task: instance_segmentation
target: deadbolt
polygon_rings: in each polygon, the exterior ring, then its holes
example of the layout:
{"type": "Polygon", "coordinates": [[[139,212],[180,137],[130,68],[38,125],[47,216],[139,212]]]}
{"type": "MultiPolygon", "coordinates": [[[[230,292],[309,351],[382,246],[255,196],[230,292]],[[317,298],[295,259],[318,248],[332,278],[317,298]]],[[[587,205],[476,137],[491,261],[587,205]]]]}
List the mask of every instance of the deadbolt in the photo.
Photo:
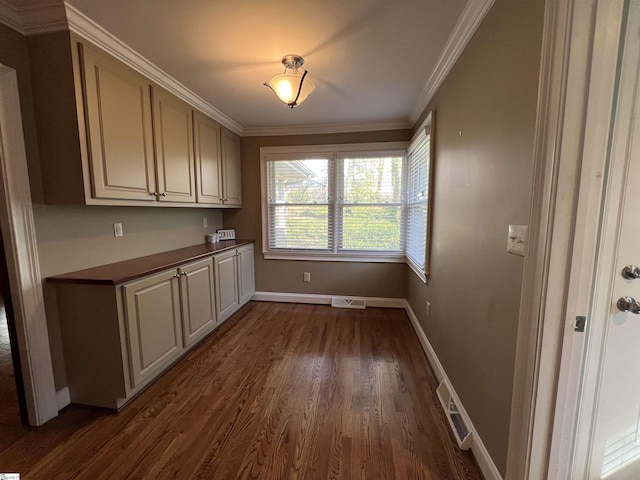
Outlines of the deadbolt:
{"type": "Polygon", "coordinates": [[[625,296],[618,299],[617,303],[617,307],[620,311],[633,313],[634,314],[640,314],[640,302],[638,302],[632,297],[625,296]]]}
{"type": "Polygon", "coordinates": [[[626,279],[627,279],[631,280],[640,278],[640,269],[638,266],[634,265],[626,265],[622,270],[622,276],[626,279]]]}

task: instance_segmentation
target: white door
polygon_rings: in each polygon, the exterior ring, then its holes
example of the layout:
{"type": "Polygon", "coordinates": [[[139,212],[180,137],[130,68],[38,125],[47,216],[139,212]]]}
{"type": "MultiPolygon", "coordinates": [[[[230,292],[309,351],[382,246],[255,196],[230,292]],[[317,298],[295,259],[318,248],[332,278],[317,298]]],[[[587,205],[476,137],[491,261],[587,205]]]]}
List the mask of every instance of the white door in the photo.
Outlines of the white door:
{"type": "Polygon", "coordinates": [[[572,478],[623,480],[640,479],[640,277],[640,236],[640,93],[638,81],[640,61],[640,1],[631,0],[628,4],[626,37],[621,47],[619,85],[609,156],[610,160],[607,175],[607,189],[603,201],[603,211],[598,263],[595,278],[593,303],[589,320],[589,339],[583,377],[585,393],[580,414],[574,466],[572,478]]]}

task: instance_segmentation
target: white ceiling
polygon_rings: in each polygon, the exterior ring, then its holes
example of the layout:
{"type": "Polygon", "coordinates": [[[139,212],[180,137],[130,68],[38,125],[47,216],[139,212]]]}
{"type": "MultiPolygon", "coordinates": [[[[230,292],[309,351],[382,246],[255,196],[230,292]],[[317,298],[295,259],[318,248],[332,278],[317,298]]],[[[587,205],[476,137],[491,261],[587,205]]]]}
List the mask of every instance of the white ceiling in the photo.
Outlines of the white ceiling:
{"type": "MultiPolygon", "coordinates": [[[[113,35],[245,129],[323,126],[343,127],[381,124],[407,126],[416,119],[424,105],[425,88],[451,52],[451,40],[460,35],[460,22],[477,0],[109,0],[67,0],[68,4],[113,35]],[[282,71],[281,57],[289,52],[301,55],[317,89],[303,104],[292,110],[277,100],[273,93],[261,84],[282,71]]],[[[24,11],[43,5],[54,4],[60,0],[0,0],[24,11]]]]}

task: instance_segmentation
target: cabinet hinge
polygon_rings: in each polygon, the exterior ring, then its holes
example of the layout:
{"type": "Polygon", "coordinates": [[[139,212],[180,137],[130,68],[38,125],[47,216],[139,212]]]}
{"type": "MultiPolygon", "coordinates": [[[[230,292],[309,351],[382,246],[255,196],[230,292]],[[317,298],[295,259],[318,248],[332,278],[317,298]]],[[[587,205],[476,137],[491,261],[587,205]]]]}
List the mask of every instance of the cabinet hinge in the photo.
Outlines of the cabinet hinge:
{"type": "Polygon", "coordinates": [[[581,333],[585,331],[586,320],[586,316],[578,316],[577,315],[575,324],[574,329],[575,332],[579,332],[581,333]]]}

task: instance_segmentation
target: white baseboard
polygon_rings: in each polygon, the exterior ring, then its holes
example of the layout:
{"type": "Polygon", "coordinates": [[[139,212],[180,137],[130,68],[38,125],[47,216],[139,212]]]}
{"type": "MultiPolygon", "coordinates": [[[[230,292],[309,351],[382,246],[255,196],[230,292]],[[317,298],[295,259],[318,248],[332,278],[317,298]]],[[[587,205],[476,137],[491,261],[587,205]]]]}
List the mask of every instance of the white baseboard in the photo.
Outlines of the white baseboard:
{"type": "MultiPolygon", "coordinates": [[[[330,306],[332,299],[336,295],[307,294],[272,292],[256,292],[252,298],[255,301],[294,303],[317,304],[326,304],[330,306]]],[[[366,306],[371,307],[394,308],[405,308],[406,304],[406,300],[401,298],[365,297],[366,302],[366,306]]]]}
{"type": "Polygon", "coordinates": [[[454,400],[468,428],[472,432],[471,443],[471,449],[486,480],[503,480],[501,475],[483,443],[447,375],[418,320],[409,303],[405,300],[405,309],[430,364],[439,383],[445,381],[454,400]]]}
{"type": "Polygon", "coordinates": [[[64,387],[60,390],[56,391],[56,398],[58,411],[62,410],[63,408],[67,406],[71,403],[70,398],[70,392],[68,387],[64,387]]]}

